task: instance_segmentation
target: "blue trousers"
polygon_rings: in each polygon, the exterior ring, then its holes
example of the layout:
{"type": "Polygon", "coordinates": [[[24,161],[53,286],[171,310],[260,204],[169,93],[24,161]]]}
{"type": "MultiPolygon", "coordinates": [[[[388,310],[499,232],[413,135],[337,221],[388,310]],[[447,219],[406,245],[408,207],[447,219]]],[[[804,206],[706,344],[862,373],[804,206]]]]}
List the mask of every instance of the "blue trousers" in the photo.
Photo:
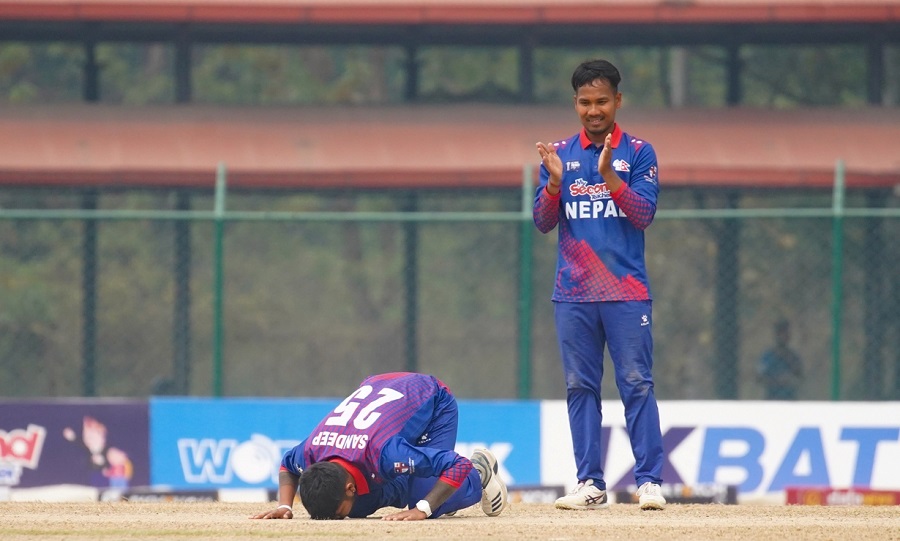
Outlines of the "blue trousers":
{"type": "MultiPolygon", "coordinates": [[[[427,446],[432,448],[453,450],[456,444],[458,428],[458,403],[448,391],[439,396],[435,411],[434,421],[427,431],[430,437],[427,446]]],[[[458,489],[450,497],[446,502],[432,510],[432,517],[436,518],[444,514],[467,508],[481,501],[482,493],[481,479],[479,473],[473,468],[458,489]]],[[[435,485],[437,478],[430,478],[410,477],[408,488],[408,506],[411,510],[418,501],[424,498],[435,485]]]]}
{"type": "Polygon", "coordinates": [[[615,381],[624,405],[626,426],[635,460],[634,475],[638,486],[648,481],[660,484],[663,464],[663,449],[658,410],[652,376],[652,301],[629,301],[625,302],[555,303],[555,320],[567,392],[568,414],[579,483],[591,479],[597,487],[605,490],[601,441],[601,383],[603,375],[604,347],[608,348],[615,372],[615,381]]]}

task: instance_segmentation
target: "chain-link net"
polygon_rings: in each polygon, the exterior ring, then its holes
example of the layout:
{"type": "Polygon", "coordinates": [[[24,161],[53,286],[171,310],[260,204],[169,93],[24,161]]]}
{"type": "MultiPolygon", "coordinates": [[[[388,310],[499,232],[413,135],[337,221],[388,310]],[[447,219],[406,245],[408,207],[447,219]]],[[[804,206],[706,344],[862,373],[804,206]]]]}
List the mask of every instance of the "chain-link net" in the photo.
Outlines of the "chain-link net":
{"type": "MultiPolygon", "coordinates": [[[[556,231],[543,236],[519,216],[522,197],[517,190],[460,191],[384,193],[229,193],[219,253],[210,192],[121,193],[8,190],[0,195],[0,330],[0,394],[7,396],[147,396],[157,394],[248,396],[339,396],[369,373],[412,369],[437,374],[462,398],[561,398],[565,395],[550,301],[556,261],[556,231]],[[444,218],[454,213],[479,213],[472,217],[444,218]],[[101,214],[66,214],[73,209],[101,214]]],[[[671,189],[662,193],[657,219],[647,231],[647,259],[654,298],[655,380],[659,399],[765,398],[759,360],[775,339],[774,325],[783,320],[790,324],[790,345],[803,363],[797,399],[900,399],[900,244],[900,216],[882,210],[900,207],[897,195],[883,191],[849,191],[846,216],[836,221],[830,214],[831,194],[671,189]]],[[[604,398],[616,397],[613,377],[604,378],[604,398]]]]}

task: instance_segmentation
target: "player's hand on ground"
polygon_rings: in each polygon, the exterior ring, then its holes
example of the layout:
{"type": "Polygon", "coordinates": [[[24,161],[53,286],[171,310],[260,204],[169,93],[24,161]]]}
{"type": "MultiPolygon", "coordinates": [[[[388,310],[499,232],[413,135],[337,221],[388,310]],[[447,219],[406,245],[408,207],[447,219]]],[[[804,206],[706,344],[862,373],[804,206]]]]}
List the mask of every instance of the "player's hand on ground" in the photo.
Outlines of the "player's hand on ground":
{"type": "Polygon", "coordinates": [[[293,513],[291,509],[283,508],[276,508],[276,509],[264,512],[251,517],[251,519],[293,519],[293,513]]]}
{"type": "Polygon", "coordinates": [[[549,172],[551,181],[555,180],[558,183],[562,177],[563,169],[561,160],[558,155],[556,145],[552,143],[548,144],[537,142],[536,147],[541,157],[542,163],[549,172]]]}
{"type": "Polygon", "coordinates": [[[427,518],[423,512],[418,509],[414,508],[387,515],[382,518],[382,520],[389,521],[404,521],[423,520],[427,518]]]}

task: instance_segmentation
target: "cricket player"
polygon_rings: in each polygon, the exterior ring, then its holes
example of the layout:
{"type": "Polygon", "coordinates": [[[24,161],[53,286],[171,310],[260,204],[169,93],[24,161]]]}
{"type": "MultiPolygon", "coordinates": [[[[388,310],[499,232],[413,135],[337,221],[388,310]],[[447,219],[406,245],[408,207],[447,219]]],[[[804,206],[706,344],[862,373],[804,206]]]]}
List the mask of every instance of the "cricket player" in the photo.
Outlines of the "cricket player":
{"type": "Polygon", "coordinates": [[[367,517],[383,507],[407,508],[385,516],[382,520],[421,520],[451,514],[480,502],[487,516],[498,516],[507,507],[507,487],[498,473],[497,459],[486,449],[477,449],[470,460],[454,452],[458,426],[458,404],[447,386],[434,376],[414,373],[388,373],[368,377],[324,419],[320,422],[307,438],[284,454],[279,475],[279,507],[250,518],[261,519],[291,519],[295,494],[299,491],[301,502],[313,519],[335,519],[367,517]]]}
{"type": "Polygon", "coordinates": [[[556,328],[567,392],[567,407],[578,477],[575,491],[556,500],[556,508],[580,510],[608,508],[601,452],[601,382],[603,374],[604,347],[608,348],[615,372],[616,383],[624,405],[627,429],[636,464],[634,470],[641,509],[662,509],[666,502],[660,490],[663,455],[662,437],[652,375],[652,326],[651,297],[644,256],[644,230],[652,222],[656,209],[658,189],[657,157],[649,142],[623,132],[614,119],[623,99],[618,87],[621,78],[617,68],[604,59],[581,63],[573,73],[574,105],[582,125],[580,132],[562,141],[536,144],[541,159],[540,182],[534,199],[533,216],[537,228],[544,234],[558,226],[558,259],[553,295],[556,328]]]}

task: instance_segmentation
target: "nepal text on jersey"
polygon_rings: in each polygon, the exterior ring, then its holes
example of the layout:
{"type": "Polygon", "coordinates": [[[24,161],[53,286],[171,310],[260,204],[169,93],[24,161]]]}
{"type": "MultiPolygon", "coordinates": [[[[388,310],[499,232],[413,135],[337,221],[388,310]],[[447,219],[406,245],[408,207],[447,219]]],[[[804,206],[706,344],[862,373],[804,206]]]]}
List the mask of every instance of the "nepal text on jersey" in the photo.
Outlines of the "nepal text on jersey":
{"type": "Polygon", "coordinates": [[[589,219],[601,217],[605,218],[610,217],[626,217],[625,213],[614,204],[613,200],[584,201],[568,202],[564,205],[567,219],[589,219]]]}

